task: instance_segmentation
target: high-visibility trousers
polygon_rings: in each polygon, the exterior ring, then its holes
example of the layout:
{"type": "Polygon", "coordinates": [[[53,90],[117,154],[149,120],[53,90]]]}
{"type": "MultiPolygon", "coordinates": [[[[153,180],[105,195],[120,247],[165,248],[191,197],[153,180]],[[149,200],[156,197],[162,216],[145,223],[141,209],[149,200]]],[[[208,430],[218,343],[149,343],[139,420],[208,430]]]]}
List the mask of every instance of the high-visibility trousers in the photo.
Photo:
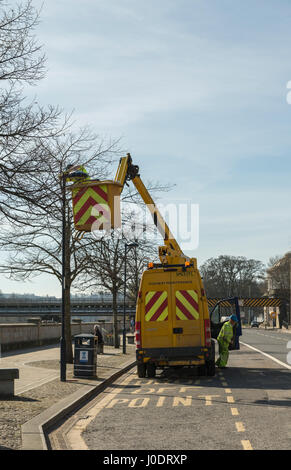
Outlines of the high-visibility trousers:
{"type": "Polygon", "coordinates": [[[216,365],[219,367],[226,367],[229,355],[229,343],[224,341],[219,341],[218,339],[219,351],[219,356],[216,362],[216,365]]]}

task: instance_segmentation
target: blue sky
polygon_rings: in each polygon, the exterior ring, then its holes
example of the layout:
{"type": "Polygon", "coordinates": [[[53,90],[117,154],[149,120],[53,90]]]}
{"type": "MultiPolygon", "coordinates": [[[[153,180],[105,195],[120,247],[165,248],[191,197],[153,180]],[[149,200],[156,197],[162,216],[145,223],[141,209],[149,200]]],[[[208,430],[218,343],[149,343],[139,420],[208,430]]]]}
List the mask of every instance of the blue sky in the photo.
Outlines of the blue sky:
{"type": "MultiPolygon", "coordinates": [[[[286,0],[244,0],[148,0],[143,2],[135,0],[45,0],[37,33],[47,55],[47,77],[33,90],[40,103],[58,104],[68,112],[74,109],[76,125],[88,124],[101,136],[122,137],[122,147],[131,153],[145,179],[156,179],[164,183],[175,183],[176,187],[167,197],[172,201],[184,200],[200,205],[199,249],[186,254],[197,257],[199,265],[209,258],[224,254],[245,256],[266,262],[271,255],[282,254],[291,249],[290,173],[291,167],[291,105],[287,103],[287,84],[291,79],[291,2],[286,0]]],[[[25,286],[3,280],[2,290],[60,295],[58,283],[41,277],[25,286]]],[[[39,7],[44,1],[35,0],[34,4],[39,7]]]]}

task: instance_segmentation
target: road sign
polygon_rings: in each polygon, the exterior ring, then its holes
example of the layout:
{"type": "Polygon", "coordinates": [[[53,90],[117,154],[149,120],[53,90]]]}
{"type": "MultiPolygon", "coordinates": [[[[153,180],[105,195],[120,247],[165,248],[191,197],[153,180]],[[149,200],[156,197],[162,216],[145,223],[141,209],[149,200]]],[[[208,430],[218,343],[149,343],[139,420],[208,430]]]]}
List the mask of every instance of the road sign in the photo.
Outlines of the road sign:
{"type": "Polygon", "coordinates": [[[275,319],[276,317],[276,312],[271,312],[270,315],[272,319],[275,319]]]}

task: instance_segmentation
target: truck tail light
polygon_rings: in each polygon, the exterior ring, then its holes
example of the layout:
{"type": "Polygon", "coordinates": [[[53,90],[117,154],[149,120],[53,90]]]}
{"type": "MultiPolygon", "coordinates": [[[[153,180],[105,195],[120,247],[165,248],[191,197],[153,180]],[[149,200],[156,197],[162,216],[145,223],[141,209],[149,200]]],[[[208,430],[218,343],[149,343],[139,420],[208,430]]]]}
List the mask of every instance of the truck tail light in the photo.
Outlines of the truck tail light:
{"type": "Polygon", "coordinates": [[[141,322],[136,322],[135,325],[135,333],[136,345],[136,349],[140,349],[141,347],[141,322]]]}
{"type": "Polygon", "coordinates": [[[209,319],[205,319],[204,321],[205,335],[205,346],[207,347],[211,347],[211,334],[210,321],[209,319]]]}

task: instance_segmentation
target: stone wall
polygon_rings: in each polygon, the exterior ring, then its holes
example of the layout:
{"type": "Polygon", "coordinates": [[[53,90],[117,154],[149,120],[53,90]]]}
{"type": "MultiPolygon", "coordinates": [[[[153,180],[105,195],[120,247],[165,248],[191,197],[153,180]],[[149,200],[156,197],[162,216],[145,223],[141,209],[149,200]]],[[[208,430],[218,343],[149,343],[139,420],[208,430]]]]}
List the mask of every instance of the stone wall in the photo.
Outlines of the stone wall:
{"type": "MultiPolygon", "coordinates": [[[[2,351],[12,350],[48,344],[58,343],[61,336],[61,324],[57,323],[45,324],[37,321],[35,324],[29,323],[0,324],[0,343],[2,351]]],[[[72,337],[79,334],[86,333],[93,333],[93,328],[95,323],[83,323],[73,323],[71,326],[72,337]]],[[[113,322],[107,323],[98,322],[99,325],[103,327],[110,336],[113,332],[113,322]]],[[[121,329],[119,324],[119,331],[121,334],[121,329]]]]}

